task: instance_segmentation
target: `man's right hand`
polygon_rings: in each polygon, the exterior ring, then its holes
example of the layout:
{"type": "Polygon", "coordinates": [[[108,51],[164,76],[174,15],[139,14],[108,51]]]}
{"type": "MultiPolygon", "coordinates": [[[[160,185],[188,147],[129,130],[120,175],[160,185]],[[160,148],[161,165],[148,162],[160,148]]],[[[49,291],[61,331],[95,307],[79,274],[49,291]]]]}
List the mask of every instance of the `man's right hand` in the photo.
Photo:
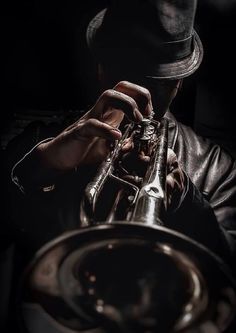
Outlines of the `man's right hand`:
{"type": "Polygon", "coordinates": [[[46,167],[60,171],[70,170],[81,165],[93,164],[97,164],[104,160],[109,152],[110,142],[121,138],[121,131],[118,129],[125,114],[131,121],[139,122],[143,116],[149,115],[152,110],[152,105],[150,93],[147,89],[126,81],[121,81],[112,89],[105,91],[98,99],[95,105],[81,118],[66,129],[51,141],[40,144],[36,149],[42,163],[46,167]]]}

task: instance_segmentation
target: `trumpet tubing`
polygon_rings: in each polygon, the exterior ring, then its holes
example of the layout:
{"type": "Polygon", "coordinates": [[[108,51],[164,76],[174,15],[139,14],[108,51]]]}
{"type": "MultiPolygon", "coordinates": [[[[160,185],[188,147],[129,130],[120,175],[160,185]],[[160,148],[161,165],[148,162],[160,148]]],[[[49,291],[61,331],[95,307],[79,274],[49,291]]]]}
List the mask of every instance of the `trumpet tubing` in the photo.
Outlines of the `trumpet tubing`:
{"type": "Polygon", "coordinates": [[[129,124],[121,140],[116,145],[106,160],[101,165],[94,179],[88,185],[85,190],[85,194],[81,207],[81,222],[83,226],[88,226],[100,221],[111,222],[115,220],[135,221],[151,225],[155,224],[164,225],[164,212],[166,208],[165,188],[168,139],[168,119],[163,119],[160,123],[152,119],[144,119],[139,125],[129,124]],[[131,139],[134,147],[130,153],[124,154],[122,150],[123,145],[127,138],[131,139]],[[142,162],[139,158],[140,153],[146,156],[150,159],[149,164],[142,162]],[[104,215],[104,200],[111,210],[104,215]],[[102,207],[103,216],[100,214],[99,207],[102,207]]]}
{"type": "Polygon", "coordinates": [[[159,123],[150,117],[137,125],[132,123],[127,126],[121,140],[115,144],[107,159],[102,163],[94,179],[87,185],[80,208],[80,220],[82,228],[57,238],[40,250],[26,272],[22,284],[21,297],[28,308],[22,307],[22,314],[26,327],[32,327],[31,313],[37,303],[40,318],[42,318],[41,308],[50,318],[47,324],[54,330],[53,322],[60,325],[60,332],[67,332],[67,327],[77,332],[89,329],[104,333],[116,332],[121,333],[132,333],[141,332],[184,333],[207,332],[218,333],[232,327],[236,306],[236,284],[226,265],[208,249],[182,234],[165,227],[166,203],[166,180],[168,137],[168,122],[165,118],[159,123]],[[129,151],[124,151],[124,143],[131,142],[133,148],[129,151]],[[30,306],[31,312],[26,312],[30,306]]]}

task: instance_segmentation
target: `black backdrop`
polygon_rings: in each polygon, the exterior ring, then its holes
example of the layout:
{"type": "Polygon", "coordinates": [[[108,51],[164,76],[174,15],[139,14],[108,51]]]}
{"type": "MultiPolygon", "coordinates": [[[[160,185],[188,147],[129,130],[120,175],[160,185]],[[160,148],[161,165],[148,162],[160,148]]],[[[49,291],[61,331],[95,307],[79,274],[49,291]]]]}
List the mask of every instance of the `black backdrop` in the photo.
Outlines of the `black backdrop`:
{"type": "MultiPolygon", "coordinates": [[[[85,31],[87,23],[99,9],[104,7],[110,0],[88,0],[84,1],[74,0],[61,1],[51,0],[26,0],[20,1],[12,0],[4,3],[1,22],[3,82],[2,119],[1,126],[4,127],[14,113],[22,109],[52,109],[57,110],[62,109],[85,108],[87,104],[93,102],[95,94],[93,81],[95,77],[91,65],[91,59],[86,47],[85,38],[85,31]]],[[[193,112],[195,108],[196,83],[204,81],[217,96],[221,95],[222,106],[227,105],[229,110],[234,104],[234,81],[231,85],[228,81],[230,77],[235,78],[235,53],[234,48],[236,11],[235,0],[199,0],[196,18],[196,27],[200,34],[205,50],[204,61],[197,74],[185,81],[185,86],[181,95],[176,102],[176,112],[184,122],[191,123],[193,120],[193,112]],[[192,111],[182,114],[183,105],[192,111]],[[219,80],[225,83],[219,86],[219,80]]],[[[232,117],[233,112],[228,111],[228,116],[232,117]]]]}
{"type": "MultiPolygon", "coordinates": [[[[89,59],[85,46],[85,39],[84,34],[86,23],[96,12],[106,4],[104,0],[96,1],[92,0],[80,1],[69,0],[60,2],[55,0],[28,0],[18,1],[14,0],[5,3],[4,16],[2,21],[3,45],[4,90],[5,102],[9,112],[20,108],[47,109],[76,108],[83,106],[87,98],[84,86],[89,59]]],[[[87,70],[87,75],[91,76],[91,71],[87,70]]]]}
{"type": "MultiPolygon", "coordinates": [[[[95,77],[90,56],[86,47],[85,38],[85,31],[87,23],[99,9],[104,7],[110,0],[69,0],[65,1],[47,0],[11,0],[4,3],[1,22],[2,65],[3,69],[2,81],[3,85],[2,94],[1,128],[5,130],[13,115],[23,109],[41,110],[86,109],[87,105],[93,102],[96,95],[95,77]]],[[[175,102],[174,111],[179,119],[188,124],[193,125],[196,113],[200,112],[200,119],[198,116],[196,128],[200,133],[210,137],[220,142],[226,134],[234,154],[236,138],[234,132],[235,115],[234,108],[234,83],[236,71],[234,43],[235,37],[236,0],[199,0],[196,18],[196,28],[200,34],[205,50],[204,61],[196,74],[184,80],[184,88],[175,102]],[[206,98],[211,101],[216,99],[217,113],[213,102],[206,103],[206,98]],[[234,82],[229,82],[230,77],[234,82]],[[201,86],[199,91],[199,81],[201,86]]]]}
{"type": "MultiPolygon", "coordinates": [[[[86,109],[87,105],[93,102],[96,97],[96,91],[94,81],[96,80],[91,58],[86,47],[85,38],[85,30],[88,22],[99,9],[104,7],[109,0],[69,0],[65,1],[47,0],[10,0],[2,4],[1,30],[2,70],[1,129],[5,133],[16,115],[23,110],[45,110],[86,109]]],[[[236,0],[199,0],[199,4],[196,19],[196,27],[201,37],[205,52],[204,60],[198,72],[189,78],[185,79],[182,91],[174,103],[174,112],[179,119],[189,125],[195,127],[198,132],[222,144],[236,156],[236,140],[235,119],[236,111],[234,106],[236,67],[235,40],[236,0]]],[[[8,299],[10,291],[11,257],[11,250],[5,248],[0,253],[0,270],[5,273],[0,275],[0,331],[7,319],[8,299]]]]}

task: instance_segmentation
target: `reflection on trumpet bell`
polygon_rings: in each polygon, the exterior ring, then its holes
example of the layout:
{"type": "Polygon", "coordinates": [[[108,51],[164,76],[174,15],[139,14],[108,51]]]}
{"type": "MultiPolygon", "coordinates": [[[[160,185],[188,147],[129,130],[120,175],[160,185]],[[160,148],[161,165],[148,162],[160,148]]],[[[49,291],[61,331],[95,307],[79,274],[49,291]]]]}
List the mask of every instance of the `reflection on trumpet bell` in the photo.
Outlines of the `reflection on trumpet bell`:
{"type": "Polygon", "coordinates": [[[76,332],[89,332],[96,328],[94,333],[127,332],[170,332],[193,333],[197,332],[212,333],[224,332],[227,327],[229,329],[235,317],[236,301],[236,286],[224,264],[207,249],[183,235],[160,226],[152,227],[133,222],[116,222],[82,229],[68,234],[55,240],[43,248],[27,271],[23,280],[22,291],[20,297],[23,302],[21,310],[24,323],[30,333],[39,333],[32,329],[32,311],[35,316],[47,318],[47,325],[53,326],[52,332],[61,332],[66,333],[68,328],[76,332]]]}
{"type": "Polygon", "coordinates": [[[102,320],[114,330],[122,332],[131,332],[144,331],[155,332],[159,329],[163,333],[171,330],[180,331],[189,326],[205,312],[208,304],[208,295],[203,278],[197,268],[184,254],[173,249],[166,244],[159,244],[137,239],[124,239],[97,241],[95,250],[94,243],[86,248],[86,257],[83,256],[84,252],[81,248],[67,257],[63,264],[61,276],[62,288],[65,288],[64,293],[75,309],[78,309],[78,315],[82,313],[79,307],[80,302],[85,303],[84,307],[92,318],[97,318],[98,322],[102,320]],[[68,285],[73,286],[68,294],[68,285]]]}

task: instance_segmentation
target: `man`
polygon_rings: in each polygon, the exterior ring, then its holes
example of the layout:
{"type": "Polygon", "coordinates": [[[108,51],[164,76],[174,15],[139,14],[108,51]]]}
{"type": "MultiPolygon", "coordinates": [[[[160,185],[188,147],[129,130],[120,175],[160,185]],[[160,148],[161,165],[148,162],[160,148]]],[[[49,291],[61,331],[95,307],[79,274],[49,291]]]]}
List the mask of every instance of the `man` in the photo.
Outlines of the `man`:
{"type": "Polygon", "coordinates": [[[218,146],[196,136],[192,130],[178,123],[168,109],[181,84],[183,78],[194,73],[201,63],[203,50],[200,40],[193,28],[196,5],[196,1],[152,1],[130,0],[128,1],[114,1],[108,9],[99,13],[91,22],[87,31],[88,44],[98,63],[98,74],[103,92],[93,107],[85,115],[68,125],[54,126],[37,126],[18,138],[15,150],[19,156],[18,161],[12,169],[12,180],[18,187],[11,188],[14,211],[12,215],[14,232],[21,252],[27,260],[45,243],[65,231],[80,227],[79,212],[79,199],[83,194],[84,187],[93,174],[97,166],[109,153],[111,141],[120,140],[121,132],[118,128],[124,119],[124,115],[131,121],[140,122],[143,116],[148,116],[154,109],[156,120],[165,116],[169,121],[169,148],[167,186],[169,198],[168,207],[167,226],[183,233],[202,243],[219,255],[234,269],[235,243],[232,235],[236,226],[236,173],[235,162],[218,146]]]}
{"type": "MultiPolygon", "coordinates": [[[[236,190],[233,184],[236,177],[235,162],[217,146],[195,135],[192,130],[178,123],[169,111],[169,106],[176,95],[183,78],[192,74],[200,66],[203,51],[201,42],[193,27],[197,1],[186,1],[183,7],[182,0],[172,3],[165,1],[131,1],[114,1],[108,9],[101,12],[90,22],[87,32],[88,44],[98,62],[98,72],[102,89],[112,88],[105,91],[88,113],[57,135],[38,144],[15,165],[12,172],[12,179],[28,197],[32,206],[42,204],[40,218],[42,222],[21,224],[23,244],[27,244],[27,240],[36,248],[65,230],[78,227],[80,223],[75,223],[72,216],[79,207],[70,208],[70,213],[58,212],[58,202],[65,200],[62,194],[69,193],[65,199],[71,198],[73,192],[67,178],[74,178],[75,168],[80,176],[88,166],[95,165],[102,161],[108,153],[110,141],[120,139],[121,133],[118,128],[125,114],[130,120],[137,121],[154,110],[156,119],[160,119],[165,115],[169,120],[169,146],[173,151],[169,151],[167,185],[169,196],[168,226],[184,233],[202,243],[230,262],[234,251],[234,240],[231,234],[236,228],[236,190]]],[[[35,209],[27,209],[27,221],[35,219],[35,209]]],[[[80,182],[78,186],[81,190],[85,185],[80,182]]],[[[40,137],[47,138],[47,131],[40,137]]]]}

